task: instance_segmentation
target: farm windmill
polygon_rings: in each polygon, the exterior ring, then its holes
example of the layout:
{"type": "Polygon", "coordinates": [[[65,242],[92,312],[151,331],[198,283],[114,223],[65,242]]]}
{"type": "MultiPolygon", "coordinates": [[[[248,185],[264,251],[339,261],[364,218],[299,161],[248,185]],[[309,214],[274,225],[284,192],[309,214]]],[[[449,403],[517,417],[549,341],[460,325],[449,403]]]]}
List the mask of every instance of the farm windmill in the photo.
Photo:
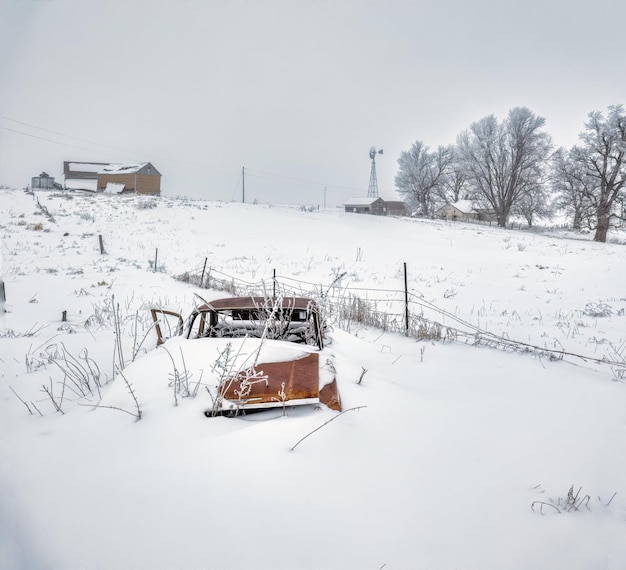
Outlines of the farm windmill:
{"type": "Polygon", "coordinates": [[[376,154],[383,154],[383,149],[377,151],[374,147],[370,147],[369,155],[372,161],[370,177],[368,191],[368,198],[378,198],[378,187],[376,171],[376,167],[375,160],[376,154]]]}

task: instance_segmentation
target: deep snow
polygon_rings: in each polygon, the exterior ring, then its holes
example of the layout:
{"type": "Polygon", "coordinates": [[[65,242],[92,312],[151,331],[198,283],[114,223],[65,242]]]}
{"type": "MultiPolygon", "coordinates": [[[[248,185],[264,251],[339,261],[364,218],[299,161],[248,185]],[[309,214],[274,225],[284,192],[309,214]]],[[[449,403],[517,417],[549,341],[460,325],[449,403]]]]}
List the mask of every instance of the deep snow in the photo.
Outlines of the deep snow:
{"type": "MultiPolygon", "coordinates": [[[[407,264],[409,289],[424,315],[454,327],[479,327],[512,340],[619,363],[625,358],[626,249],[618,243],[599,244],[565,235],[507,231],[482,225],[362,216],[335,211],[308,212],[288,207],[116,196],[54,195],[0,191],[1,271],[6,284],[7,311],[0,319],[0,566],[6,568],[626,568],[626,392],[620,367],[570,355],[555,361],[543,355],[503,351],[462,342],[422,342],[352,323],[347,331],[334,326],[331,343],[344,408],[361,407],[340,416],[326,408],[291,409],[285,418],[278,410],[236,419],[203,417],[211,401],[205,390],[175,403],[170,383],[172,371],[150,332],[138,351],[134,329],[146,326],[149,306],[189,311],[197,291],[206,299],[228,296],[225,292],[201,290],[171,278],[188,270],[200,271],[206,257],[210,271],[269,286],[273,271],[306,287],[354,292],[394,311],[404,280],[403,263],[407,264]],[[41,387],[45,386],[58,396],[63,375],[50,357],[66,352],[98,364],[103,384],[101,396],[66,393],[61,415],[41,387]],[[132,400],[120,376],[111,382],[115,357],[113,309],[120,306],[127,377],[144,412],[140,421],[120,410],[94,409],[85,404],[115,405],[133,411],[132,400]],[[563,502],[571,485],[589,500],[578,511],[564,512],[563,502]],[[331,422],[290,450],[302,437],[332,418],[331,422]],[[55,219],[51,221],[36,207],[37,198],[55,219]],[[560,510],[536,503],[560,500],[560,510]],[[447,316],[427,308],[428,302],[447,312],[447,316]],[[106,252],[100,254],[98,236],[102,234],[106,252]]],[[[200,354],[209,369],[218,354],[200,354]]],[[[202,373],[199,366],[191,371],[196,382],[202,373]]]]}

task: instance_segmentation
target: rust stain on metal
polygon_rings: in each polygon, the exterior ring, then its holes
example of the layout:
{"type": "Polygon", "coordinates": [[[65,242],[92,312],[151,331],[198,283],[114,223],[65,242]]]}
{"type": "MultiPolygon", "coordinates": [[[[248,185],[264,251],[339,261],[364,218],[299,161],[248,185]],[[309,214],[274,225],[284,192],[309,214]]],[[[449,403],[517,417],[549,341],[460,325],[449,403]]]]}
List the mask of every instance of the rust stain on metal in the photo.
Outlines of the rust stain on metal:
{"type": "Polygon", "coordinates": [[[338,390],[336,378],[331,382],[323,386],[321,390],[319,395],[321,403],[326,405],[327,407],[336,411],[342,411],[341,401],[338,390]]]}
{"type": "MultiPolygon", "coordinates": [[[[251,391],[243,400],[255,404],[281,401],[279,394],[283,389],[281,383],[285,383],[284,390],[287,405],[290,400],[295,400],[319,397],[319,357],[317,353],[311,353],[301,358],[291,361],[264,363],[254,366],[254,371],[267,377],[267,381],[256,381],[251,387],[251,391]]],[[[241,382],[245,377],[245,373],[240,373],[235,380],[228,386],[224,393],[224,398],[231,401],[238,401],[238,393],[241,388],[241,382]]]]}

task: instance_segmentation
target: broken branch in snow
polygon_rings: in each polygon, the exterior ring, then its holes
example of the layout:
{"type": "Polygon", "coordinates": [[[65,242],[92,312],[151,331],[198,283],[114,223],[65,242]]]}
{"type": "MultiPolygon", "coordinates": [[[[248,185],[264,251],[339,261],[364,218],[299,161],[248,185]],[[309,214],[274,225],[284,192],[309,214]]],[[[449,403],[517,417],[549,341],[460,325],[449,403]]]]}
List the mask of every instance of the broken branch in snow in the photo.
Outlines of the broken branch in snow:
{"type": "Polygon", "coordinates": [[[368,369],[365,369],[363,366],[362,368],[362,372],[357,382],[357,384],[359,384],[360,385],[363,378],[366,373],[367,373],[368,369]]]}

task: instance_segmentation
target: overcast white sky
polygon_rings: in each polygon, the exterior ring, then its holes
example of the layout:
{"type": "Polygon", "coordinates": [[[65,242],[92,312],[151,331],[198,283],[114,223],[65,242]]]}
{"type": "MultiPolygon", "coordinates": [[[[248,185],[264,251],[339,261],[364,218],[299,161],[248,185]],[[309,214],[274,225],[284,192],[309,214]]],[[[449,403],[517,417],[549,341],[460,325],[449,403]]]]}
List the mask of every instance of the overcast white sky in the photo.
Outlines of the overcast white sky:
{"type": "Polygon", "coordinates": [[[477,120],[492,113],[501,118],[514,106],[526,106],[547,120],[547,129],[557,145],[574,145],[588,112],[626,101],[626,75],[624,71],[626,4],[623,0],[483,0],[413,1],[385,0],[247,0],[0,0],[0,183],[23,187],[43,169],[62,182],[62,160],[113,162],[150,161],[163,174],[162,193],[226,200],[241,199],[241,168],[246,166],[246,201],[323,204],[325,187],[329,207],[367,193],[370,169],[369,147],[385,149],[377,161],[380,195],[393,199],[397,157],[417,139],[432,147],[454,143],[458,133],[477,120]]]}

